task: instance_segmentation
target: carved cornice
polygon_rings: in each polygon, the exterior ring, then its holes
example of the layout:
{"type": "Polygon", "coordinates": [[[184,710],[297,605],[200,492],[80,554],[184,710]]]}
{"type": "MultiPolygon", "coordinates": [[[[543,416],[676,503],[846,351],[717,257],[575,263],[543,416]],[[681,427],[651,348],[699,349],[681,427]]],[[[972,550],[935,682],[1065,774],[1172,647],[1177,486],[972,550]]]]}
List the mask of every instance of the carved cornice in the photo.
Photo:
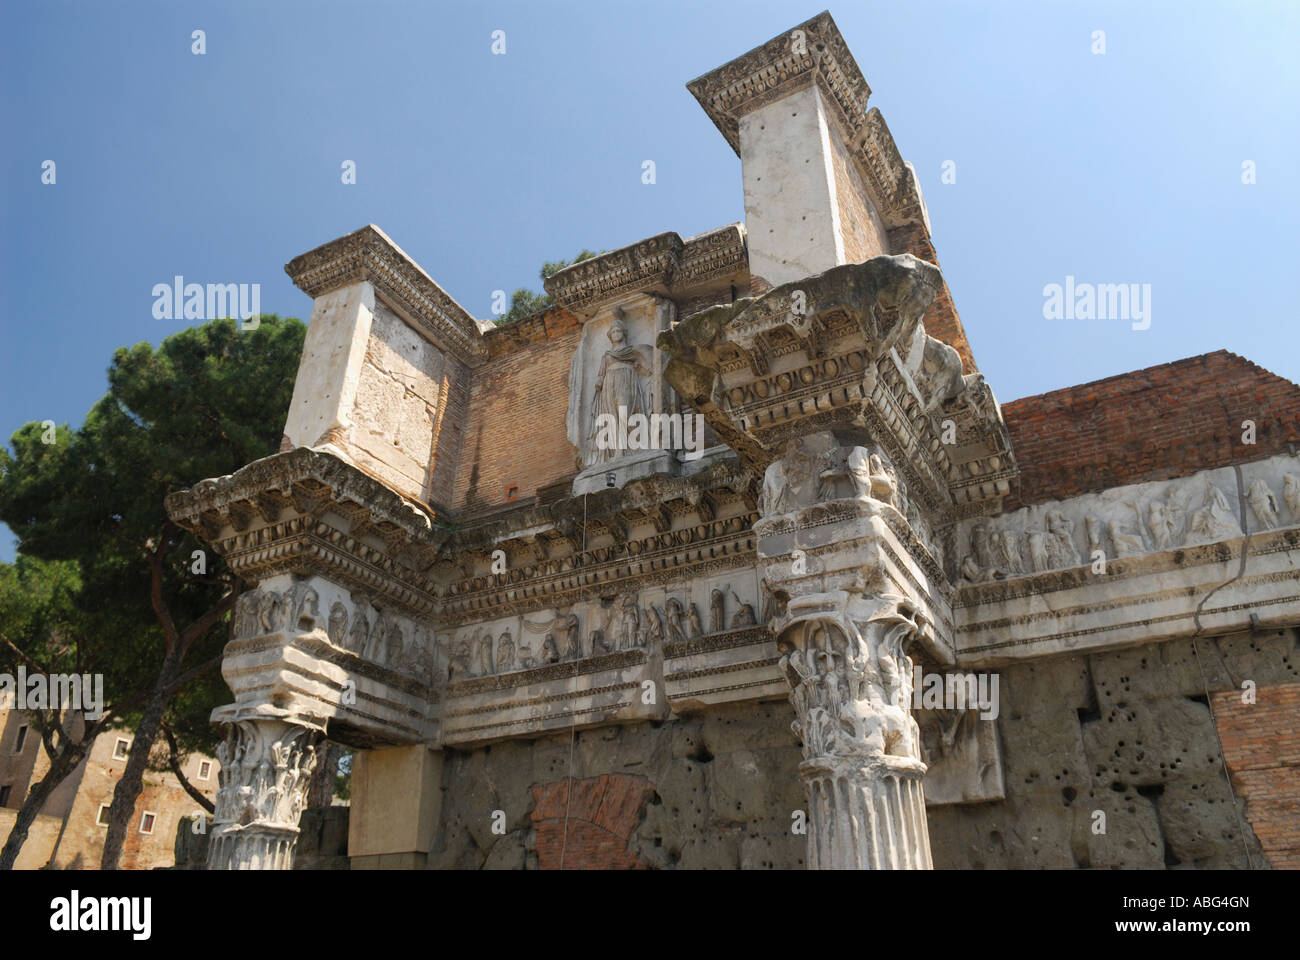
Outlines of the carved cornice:
{"type": "Polygon", "coordinates": [[[372,224],[295,258],[285,265],[285,271],[298,287],[313,298],[336,289],[369,280],[381,296],[407,315],[439,346],[464,362],[476,363],[486,358],[487,352],[478,322],[431,278],[423,269],[376,226],[372,224]]]}
{"type": "Polygon", "coordinates": [[[636,293],[683,296],[714,281],[748,273],[747,249],[743,224],[732,224],[685,240],[674,232],[666,232],[567,267],[544,280],[544,289],[563,307],[581,316],[590,316],[604,303],[636,293]]]}
{"type": "Polygon", "coordinates": [[[829,113],[871,190],[876,206],[889,228],[908,223],[925,223],[925,215],[913,172],[905,164],[879,110],[866,108],[871,90],[831,16],[824,12],[686,85],[732,148],[740,156],[739,120],[745,115],[814,85],[821,92],[829,113]]]}
{"type": "Polygon", "coordinates": [[[672,387],[757,474],[766,468],[790,438],[820,429],[863,426],[887,452],[933,520],[941,523],[954,505],[1005,496],[1016,471],[1005,426],[993,395],[978,375],[962,376],[960,359],[951,348],[925,334],[921,317],[943,287],[938,269],[907,254],[846,265],[775,288],[762,296],[715,307],[680,321],[659,337],[658,345],[670,358],[664,376],[672,387]]]}
{"type": "Polygon", "coordinates": [[[173,522],[208,541],[238,575],[253,582],[280,573],[316,573],[385,598],[415,616],[428,615],[437,607],[434,585],[427,572],[447,536],[428,510],[398,495],[382,483],[329,453],[300,448],[259,460],[230,475],[204,481],[168,496],[164,504],[173,522]]]}

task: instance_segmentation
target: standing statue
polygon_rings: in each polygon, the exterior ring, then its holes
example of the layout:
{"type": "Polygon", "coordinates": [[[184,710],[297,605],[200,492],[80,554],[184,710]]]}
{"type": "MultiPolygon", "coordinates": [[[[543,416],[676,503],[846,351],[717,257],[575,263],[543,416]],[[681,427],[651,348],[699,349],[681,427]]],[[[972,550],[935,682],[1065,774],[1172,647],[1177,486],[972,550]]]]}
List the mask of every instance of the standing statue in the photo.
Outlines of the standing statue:
{"type": "Polygon", "coordinates": [[[643,380],[653,373],[651,347],[630,345],[625,312],[617,307],[607,335],[611,345],[602,358],[594,387],[589,434],[589,464],[611,461],[626,451],[606,445],[603,450],[597,445],[599,416],[610,415],[613,423],[626,422],[633,414],[650,415],[654,404],[643,380]]]}
{"type": "Polygon", "coordinates": [[[581,659],[582,655],[579,619],[576,614],[570,613],[561,620],[561,629],[565,637],[565,645],[564,658],[572,660],[581,659]]]}
{"type": "Polygon", "coordinates": [[[666,637],[669,642],[677,642],[685,640],[686,636],[683,621],[683,609],[681,603],[675,598],[669,598],[665,605],[667,625],[666,630],[666,637]]]}

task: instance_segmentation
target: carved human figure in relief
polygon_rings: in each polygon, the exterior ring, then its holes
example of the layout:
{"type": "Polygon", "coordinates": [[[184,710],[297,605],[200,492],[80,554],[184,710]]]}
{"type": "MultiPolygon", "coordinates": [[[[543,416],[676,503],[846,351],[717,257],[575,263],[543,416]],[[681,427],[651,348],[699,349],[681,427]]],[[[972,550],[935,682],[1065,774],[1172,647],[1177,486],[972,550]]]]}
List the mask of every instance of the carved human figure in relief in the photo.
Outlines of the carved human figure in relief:
{"type": "Polygon", "coordinates": [[[634,414],[649,415],[652,411],[652,400],[644,380],[654,372],[651,361],[653,354],[649,346],[630,344],[625,312],[617,307],[607,335],[611,345],[602,358],[593,389],[591,421],[588,437],[589,464],[610,461],[622,455],[625,451],[615,448],[601,449],[597,443],[599,418],[603,415],[611,416],[614,424],[620,423],[620,410],[625,421],[634,414]]]}
{"type": "Polygon", "coordinates": [[[576,614],[571,613],[561,619],[561,629],[565,638],[564,658],[573,660],[581,659],[582,654],[580,634],[580,622],[576,614]]]}
{"type": "Polygon", "coordinates": [[[716,588],[711,591],[709,626],[709,633],[721,632],[725,628],[724,611],[724,596],[721,590],[716,588]]]}
{"type": "Polygon", "coordinates": [[[621,650],[633,648],[636,644],[640,627],[640,613],[638,604],[635,596],[629,594],[623,600],[618,613],[617,638],[617,648],[621,650]]]}
{"type": "Polygon", "coordinates": [[[1291,511],[1294,520],[1300,521],[1300,475],[1288,474],[1284,477],[1283,490],[1283,498],[1291,511]]]}
{"type": "Polygon", "coordinates": [[[1165,491],[1164,500],[1155,499],[1148,505],[1147,516],[1147,525],[1157,550],[1167,550],[1176,545],[1176,540],[1182,531],[1185,518],[1185,513],[1177,501],[1175,489],[1171,487],[1165,491]]]}
{"type": "Polygon", "coordinates": [[[1191,526],[1192,531],[1210,539],[1219,539],[1239,535],[1241,531],[1226,496],[1212,483],[1207,483],[1207,491],[1204,505],[1192,515],[1191,526]]]}
{"type": "Polygon", "coordinates": [[[760,512],[766,516],[787,513],[811,505],[817,501],[820,490],[820,472],[815,455],[809,450],[803,437],[797,437],[790,441],[786,454],[769,465],[765,472],[760,505],[760,512]]]}
{"type": "Polygon", "coordinates": [[[687,613],[687,633],[688,639],[696,639],[703,635],[703,628],[699,611],[696,603],[690,603],[687,613]]]}
{"type": "Polygon", "coordinates": [[[1078,557],[1073,538],[1073,521],[1069,520],[1062,512],[1054,510],[1048,512],[1045,519],[1048,533],[1046,546],[1050,565],[1054,568],[1068,568],[1078,565],[1078,557]]]}
{"type": "Polygon", "coordinates": [[[1138,555],[1146,551],[1140,536],[1125,531],[1122,523],[1117,520],[1113,520],[1108,523],[1108,528],[1115,550],[1115,557],[1122,558],[1138,555]]]}
{"type": "Polygon", "coordinates": [[[736,602],[737,608],[736,612],[733,616],[730,626],[733,629],[755,625],[755,613],[752,604],[741,602],[740,598],[732,590],[732,595],[736,602]]]}
{"type": "Polygon", "coordinates": [[[665,605],[666,619],[666,638],[668,642],[679,642],[686,640],[686,635],[683,620],[683,609],[681,603],[675,598],[669,598],[665,605]]]}
{"type": "Polygon", "coordinates": [[[496,659],[496,672],[500,674],[512,670],[515,665],[515,647],[509,631],[504,631],[498,641],[496,659]]]}
{"type": "Polygon", "coordinates": [[[1266,529],[1276,526],[1279,520],[1279,504],[1277,498],[1268,485],[1261,478],[1255,477],[1247,491],[1247,501],[1260,524],[1266,529]]]}

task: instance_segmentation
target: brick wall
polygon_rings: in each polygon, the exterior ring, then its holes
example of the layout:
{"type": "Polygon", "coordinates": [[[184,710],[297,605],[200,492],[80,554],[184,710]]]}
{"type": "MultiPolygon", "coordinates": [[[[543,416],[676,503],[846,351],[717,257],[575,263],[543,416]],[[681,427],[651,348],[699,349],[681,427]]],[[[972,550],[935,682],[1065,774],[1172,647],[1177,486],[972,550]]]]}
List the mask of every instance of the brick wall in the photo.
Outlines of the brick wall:
{"type": "Polygon", "coordinates": [[[540,489],[577,474],[576,454],[566,435],[569,367],[581,332],[577,319],[559,307],[487,333],[489,361],[475,370],[469,389],[469,418],[461,445],[453,507],[468,516],[511,503],[531,503],[540,489]],[[518,487],[513,497],[506,496],[510,486],[518,487]]]}
{"type": "Polygon", "coordinates": [[[1241,691],[1216,692],[1212,698],[1216,723],[1235,791],[1245,802],[1245,813],[1271,866],[1277,868],[1300,869],[1300,683],[1258,688],[1255,703],[1243,703],[1241,691]]]}
{"type": "Polygon", "coordinates": [[[648,864],[629,848],[629,841],[641,821],[645,804],[656,792],[646,777],[622,774],[606,774],[591,779],[570,781],[566,780],[532,786],[534,805],[531,815],[535,831],[535,847],[539,869],[648,869],[648,864]]]}
{"type": "Polygon", "coordinates": [[[1020,470],[1019,500],[1008,508],[1079,495],[1119,485],[1186,476],[1199,470],[1253,461],[1288,452],[1288,444],[1300,444],[1300,387],[1230,352],[1223,350],[1007,403],[1002,408],[1020,470]],[[1242,421],[1249,419],[1256,422],[1256,444],[1242,444],[1242,421]]]}

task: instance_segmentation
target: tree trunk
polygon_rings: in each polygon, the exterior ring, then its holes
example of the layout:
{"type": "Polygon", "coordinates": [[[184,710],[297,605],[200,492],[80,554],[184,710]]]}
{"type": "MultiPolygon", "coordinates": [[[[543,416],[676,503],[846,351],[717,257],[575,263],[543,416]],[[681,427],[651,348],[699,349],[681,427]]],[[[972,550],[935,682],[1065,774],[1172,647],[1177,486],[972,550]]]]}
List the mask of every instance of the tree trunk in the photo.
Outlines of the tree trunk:
{"type": "Polygon", "coordinates": [[[174,692],[170,689],[179,674],[179,654],[174,653],[166,657],[137,727],[126,766],[120,779],[115,787],[109,813],[109,822],[101,859],[100,870],[114,870],[118,868],[128,828],[134,817],[135,804],[143,788],[143,779],[149,757],[161,726],[164,712],[174,692]]]}
{"type": "Polygon", "coordinates": [[[32,824],[55,788],[72,773],[86,753],[86,745],[82,743],[67,743],[53,760],[45,776],[31,788],[22,806],[19,810],[8,838],[0,852],[0,870],[12,870],[32,824]]]}

